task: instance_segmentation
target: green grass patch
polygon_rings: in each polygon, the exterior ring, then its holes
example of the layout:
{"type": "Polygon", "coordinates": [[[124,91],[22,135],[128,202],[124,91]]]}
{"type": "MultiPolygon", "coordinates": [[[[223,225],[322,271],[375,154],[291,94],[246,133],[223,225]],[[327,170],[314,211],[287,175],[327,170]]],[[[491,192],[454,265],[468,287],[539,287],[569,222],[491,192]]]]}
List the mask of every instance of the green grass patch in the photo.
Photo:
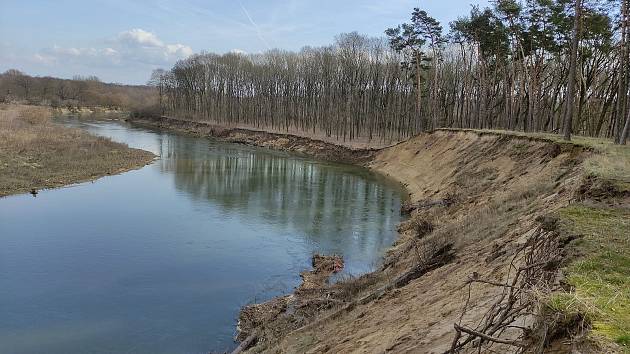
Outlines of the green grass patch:
{"type": "Polygon", "coordinates": [[[561,220],[569,232],[583,237],[573,245],[582,256],[567,267],[567,280],[574,288],[571,293],[556,293],[549,300],[548,305],[551,309],[571,315],[577,313],[585,315],[593,325],[593,335],[619,344],[625,352],[630,353],[630,211],[621,209],[599,208],[577,205],[560,210],[561,220]]]}

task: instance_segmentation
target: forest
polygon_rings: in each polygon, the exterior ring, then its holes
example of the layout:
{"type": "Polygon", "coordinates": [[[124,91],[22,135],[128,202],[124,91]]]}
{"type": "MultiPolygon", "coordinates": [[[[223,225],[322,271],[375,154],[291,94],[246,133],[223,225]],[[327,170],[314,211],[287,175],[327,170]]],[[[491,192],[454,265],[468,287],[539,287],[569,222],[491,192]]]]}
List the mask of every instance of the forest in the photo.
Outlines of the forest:
{"type": "Polygon", "coordinates": [[[34,105],[52,106],[54,108],[66,108],[97,107],[128,110],[137,109],[148,105],[155,104],[155,96],[154,89],[146,86],[135,86],[118,84],[104,83],[96,76],[75,76],[71,79],[64,79],[49,77],[35,77],[14,69],[10,69],[0,75],[0,103],[9,102],[19,102],[34,105]]]}
{"type": "Polygon", "coordinates": [[[275,50],[254,54],[229,53],[225,54],[201,53],[179,61],[170,70],[158,69],[153,72],[149,84],[157,88],[161,113],[189,119],[202,120],[225,124],[300,130],[321,133],[345,140],[364,138],[387,141],[400,140],[420,132],[440,128],[504,129],[531,132],[559,132],[569,139],[572,134],[611,138],[618,142],[626,142],[630,123],[629,76],[630,0],[499,0],[490,8],[472,7],[470,12],[449,24],[448,29],[423,10],[414,8],[409,21],[386,30],[381,38],[373,38],[353,32],[339,35],[330,46],[306,47],[298,52],[275,50]]]}

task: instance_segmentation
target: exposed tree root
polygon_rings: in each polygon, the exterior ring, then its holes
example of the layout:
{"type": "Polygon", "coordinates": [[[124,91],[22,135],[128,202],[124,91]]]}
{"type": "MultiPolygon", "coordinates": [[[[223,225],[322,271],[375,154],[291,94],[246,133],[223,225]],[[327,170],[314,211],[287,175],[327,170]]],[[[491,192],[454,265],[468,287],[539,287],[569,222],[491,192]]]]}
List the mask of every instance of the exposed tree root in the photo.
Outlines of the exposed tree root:
{"type": "Polygon", "coordinates": [[[540,329],[541,321],[532,320],[536,315],[536,294],[541,292],[548,293],[552,288],[556,279],[556,273],[562,259],[562,248],[563,244],[555,231],[555,220],[547,218],[540,219],[541,224],[527,241],[516,253],[512,259],[506,281],[502,283],[480,278],[478,274],[473,273],[467,282],[469,289],[469,294],[458,322],[454,324],[456,333],[450,349],[446,353],[457,353],[462,351],[475,350],[479,352],[490,350],[493,345],[498,344],[506,345],[515,348],[511,352],[521,353],[527,348],[544,348],[545,343],[533,343],[531,333],[540,329]],[[503,288],[499,298],[489,308],[479,323],[473,328],[461,324],[470,304],[470,288],[475,284],[480,284],[503,288]],[[517,321],[531,324],[523,326],[516,325],[517,321]]]}

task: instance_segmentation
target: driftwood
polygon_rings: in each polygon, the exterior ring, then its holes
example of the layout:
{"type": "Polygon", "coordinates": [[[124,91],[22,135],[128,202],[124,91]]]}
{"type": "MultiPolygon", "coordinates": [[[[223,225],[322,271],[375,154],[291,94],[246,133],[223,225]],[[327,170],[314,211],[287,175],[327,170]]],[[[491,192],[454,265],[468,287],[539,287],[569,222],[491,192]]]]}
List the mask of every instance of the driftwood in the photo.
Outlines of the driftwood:
{"type": "Polygon", "coordinates": [[[452,251],[452,244],[448,244],[435,252],[428,262],[416,266],[412,269],[397,278],[392,282],[363,297],[358,300],[351,302],[334,312],[302,327],[297,331],[312,327],[317,324],[326,322],[333,319],[337,318],[344,313],[352,310],[358,305],[365,305],[381,297],[389,291],[403,287],[412,281],[431,271],[439,268],[445,265],[454,258],[452,251]]]}
{"type": "Polygon", "coordinates": [[[454,324],[455,330],[459,333],[463,332],[474,336],[482,338],[488,341],[505,344],[521,347],[525,345],[522,343],[517,341],[505,340],[500,338],[496,338],[480,332],[470,329],[466,327],[460,326],[458,324],[454,324]]]}
{"type": "Polygon", "coordinates": [[[406,286],[407,284],[429,272],[438,268],[448,263],[455,256],[451,253],[452,245],[448,244],[436,252],[427,263],[417,265],[409,271],[398,277],[391,283],[383,287],[378,289],[372,293],[363,297],[357,301],[357,303],[363,305],[379,298],[389,291],[406,286]]]}
{"type": "Polygon", "coordinates": [[[258,334],[259,333],[255,332],[251,334],[250,334],[246,339],[242,341],[238,347],[234,350],[233,350],[231,354],[239,354],[246,350],[250,348],[258,338],[258,334]]]}

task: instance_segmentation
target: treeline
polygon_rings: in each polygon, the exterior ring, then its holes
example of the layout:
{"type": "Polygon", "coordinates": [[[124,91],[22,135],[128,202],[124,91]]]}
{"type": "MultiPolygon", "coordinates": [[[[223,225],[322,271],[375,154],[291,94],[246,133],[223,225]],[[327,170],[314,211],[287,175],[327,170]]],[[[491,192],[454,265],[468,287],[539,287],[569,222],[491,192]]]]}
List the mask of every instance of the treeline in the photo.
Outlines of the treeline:
{"type": "Polygon", "coordinates": [[[355,33],[340,35],[332,46],[317,48],[306,48],[297,53],[275,50],[256,55],[228,54],[199,54],[179,62],[169,71],[159,70],[153,73],[150,83],[158,88],[162,112],[219,122],[319,132],[345,139],[361,138],[400,139],[424,130],[447,127],[559,132],[611,138],[626,141],[630,118],[629,81],[630,0],[498,0],[492,8],[473,7],[469,14],[451,23],[449,32],[425,11],[414,9],[409,22],[387,30],[384,39],[369,38],[355,33]]]}
{"type": "Polygon", "coordinates": [[[34,77],[13,69],[0,74],[0,102],[13,102],[26,103],[34,105],[44,105],[61,108],[100,107],[115,109],[134,109],[156,103],[155,89],[147,86],[132,86],[104,83],[95,76],[75,76],[72,80],[49,77],[34,77]]]}
{"type": "Polygon", "coordinates": [[[400,64],[400,56],[388,47],[386,40],[369,38],[355,33],[339,35],[334,46],[318,48],[305,48],[298,53],[278,50],[269,51],[263,54],[247,55],[232,53],[223,55],[211,54],[200,54],[179,62],[169,71],[155,71],[151,81],[159,90],[163,109],[168,112],[223,123],[242,124],[283,129],[295,128],[350,139],[360,136],[387,138],[404,136],[421,128],[414,112],[414,93],[400,64]]]}
{"type": "Polygon", "coordinates": [[[619,138],[630,115],[628,104],[628,8],[630,1],[544,0],[512,1],[496,1],[494,8],[473,8],[469,15],[451,23],[449,35],[444,37],[438,23],[422,10],[414,9],[411,22],[387,31],[392,44],[412,62],[426,58],[428,69],[418,74],[424,77],[423,98],[424,107],[422,116],[429,120],[432,127],[493,128],[528,131],[559,131],[569,137],[571,132],[592,136],[619,138]]]}

